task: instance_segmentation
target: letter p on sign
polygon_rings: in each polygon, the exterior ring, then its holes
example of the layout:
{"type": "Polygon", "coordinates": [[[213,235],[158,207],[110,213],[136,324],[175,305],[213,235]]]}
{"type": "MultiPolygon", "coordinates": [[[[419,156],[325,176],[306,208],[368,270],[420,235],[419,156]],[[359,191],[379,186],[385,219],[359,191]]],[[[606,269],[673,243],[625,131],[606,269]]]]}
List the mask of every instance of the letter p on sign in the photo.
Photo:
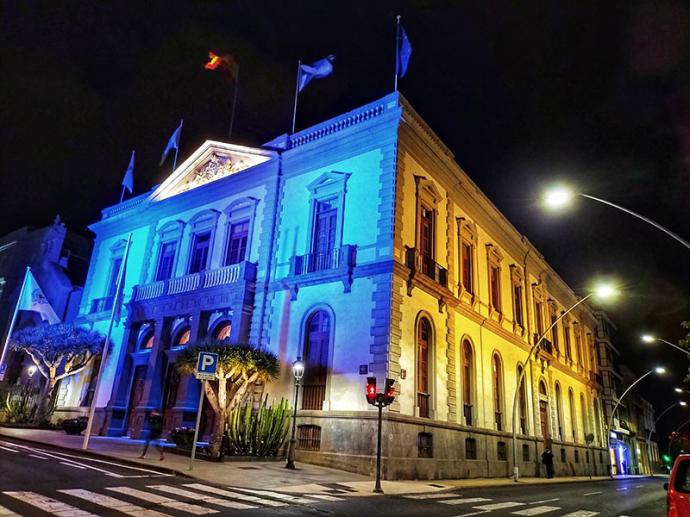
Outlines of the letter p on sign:
{"type": "Polygon", "coordinates": [[[207,352],[200,352],[198,357],[197,366],[195,374],[196,378],[200,380],[213,380],[217,371],[218,361],[218,354],[207,352]]]}

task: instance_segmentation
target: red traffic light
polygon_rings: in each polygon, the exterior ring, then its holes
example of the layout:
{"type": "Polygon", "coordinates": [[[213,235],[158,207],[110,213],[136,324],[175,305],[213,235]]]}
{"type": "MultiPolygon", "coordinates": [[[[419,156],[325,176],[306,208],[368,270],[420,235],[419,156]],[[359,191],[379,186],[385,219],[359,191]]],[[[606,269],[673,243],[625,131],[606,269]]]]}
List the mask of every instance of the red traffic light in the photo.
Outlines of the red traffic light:
{"type": "Polygon", "coordinates": [[[384,392],[385,398],[385,404],[390,405],[395,399],[395,387],[394,389],[395,379],[386,378],[385,383],[385,388],[384,392]]]}
{"type": "Polygon", "coordinates": [[[376,400],[376,377],[367,377],[366,393],[367,403],[374,405],[376,400]]]}

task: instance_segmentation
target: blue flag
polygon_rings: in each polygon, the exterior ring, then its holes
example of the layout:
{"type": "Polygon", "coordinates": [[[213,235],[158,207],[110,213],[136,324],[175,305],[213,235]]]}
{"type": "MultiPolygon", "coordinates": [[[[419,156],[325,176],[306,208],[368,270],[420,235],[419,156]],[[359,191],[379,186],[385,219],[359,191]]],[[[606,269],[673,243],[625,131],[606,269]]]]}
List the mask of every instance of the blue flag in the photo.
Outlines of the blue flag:
{"type": "Polygon", "coordinates": [[[122,181],[122,186],[128,190],[131,195],[133,192],[133,176],[135,157],[135,152],[133,149],[131,156],[129,164],[125,174],[122,181]]]}
{"type": "Polygon", "coordinates": [[[180,124],[171,136],[163,153],[161,159],[160,166],[162,166],[169,152],[173,149],[178,150],[179,148],[179,143],[181,131],[182,130],[183,120],[181,120],[180,124]]]}
{"type": "Polygon", "coordinates": [[[396,73],[402,78],[406,73],[409,61],[412,51],[412,46],[402,25],[400,25],[400,39],[398,47],[398,54],[396,62],[396,73]]]}
{"type": "Polygon", "coordinates": [[[298,90],[300,93],[312,79],[318,79],[323,78],[331,74],[333,70],[332,62],[334,61],[335,57],[334,55],[330,55],[325,58],[319,60],[311,64],[312,65],[301,64],[299,69],[298,90]]]}

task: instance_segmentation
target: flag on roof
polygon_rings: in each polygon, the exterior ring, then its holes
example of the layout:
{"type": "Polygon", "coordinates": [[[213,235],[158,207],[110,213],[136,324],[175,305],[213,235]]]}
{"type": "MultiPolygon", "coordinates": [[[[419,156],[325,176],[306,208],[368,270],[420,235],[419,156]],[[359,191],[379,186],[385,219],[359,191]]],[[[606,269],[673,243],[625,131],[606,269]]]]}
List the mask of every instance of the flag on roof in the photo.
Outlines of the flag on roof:
{"type": "Polygon", "coordinates": [[[161,159],[160,166],[162,166],[169,152],[174,149],[177,150],[179,149],[179,143],[181,131],[182,129],[183,121],[181,120],[180,124],[175,130],[171,136],[163,153],[161,159]]]}
{"type": "Polygon", "coordinates": [[[133,193],[133,174],[135,158],[135,152],[133,149],[131,156],[129,164],[122,181],[122,186],[129,191],[130,194],[133,193]]]}
{"type": "Polygon", "coordinates": [[[239,63],[235,57],[230,54],[218,55],[213,52],[209,51],[209,61],[205,64],[204,68],[208,70],[215,70],[219,69],[227,71],[233,80],[237,81],[239,70],[239,63]]]}
{"type": "Polygon", "coordinates": [[[30,269],[27,269],[26,273],[25,284],[23,288],[21,297],[18,301],[17,310],[22,310],[31,311],[39,313],[42,320],[47,321],[51,324],[59,323],[61,321],[52,307],[30,269]]]}
{"type": "Polygon", "coordinates": [[[398,53],[396,63],[396,73],[401,77],[405,76],[412,51],[412,46],[404,28],[401,24],[400,26],[400,40],[398,46],[398,53]]]}
{"type": "Polygon", "coordinates": [[[320,79],[326,77],[332,73],[333,69],[332,63],[336,57],[332,54],[309,65],[305,64],[301,64],[299,68],[298,90],[301,92],[312,79],[320,79]]]}

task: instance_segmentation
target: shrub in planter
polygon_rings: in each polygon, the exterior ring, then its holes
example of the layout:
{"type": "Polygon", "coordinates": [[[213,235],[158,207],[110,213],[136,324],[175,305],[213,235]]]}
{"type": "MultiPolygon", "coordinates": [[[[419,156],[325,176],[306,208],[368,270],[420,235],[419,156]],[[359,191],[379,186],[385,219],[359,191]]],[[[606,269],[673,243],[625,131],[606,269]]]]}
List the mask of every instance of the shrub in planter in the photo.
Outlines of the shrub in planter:
{"type": "Polygon", "coordinates": [[[79,435],[86,429],[88,422],[88,417],[84,416],[74,418],[70,419],[66,419],[62,421],[61,426],[65,433],[69,435],[79,435]]]}
{"type": "Polygon", "coordinates": [[[194,435],[195,429],[190,427],[176,427],[171,431],[169,436],[171,440],[175,443],[176,448],[183,450],[191,451],[192,444],[194,439],[194,435]]]}
{"type": "Polygon", "coordinates": [[[287,400],[283,398],[277,406],[267,406],[265,398],[258,410],[253,410],[252,405],[248,403],[241,407],[236,407],[231,410],[228,420],[228,429],[227,433],[228,445],[227,454],[239,456],[255,456],[259,457],[276,456],[285,441],[289,429],[290,413],[287,400]]]}

